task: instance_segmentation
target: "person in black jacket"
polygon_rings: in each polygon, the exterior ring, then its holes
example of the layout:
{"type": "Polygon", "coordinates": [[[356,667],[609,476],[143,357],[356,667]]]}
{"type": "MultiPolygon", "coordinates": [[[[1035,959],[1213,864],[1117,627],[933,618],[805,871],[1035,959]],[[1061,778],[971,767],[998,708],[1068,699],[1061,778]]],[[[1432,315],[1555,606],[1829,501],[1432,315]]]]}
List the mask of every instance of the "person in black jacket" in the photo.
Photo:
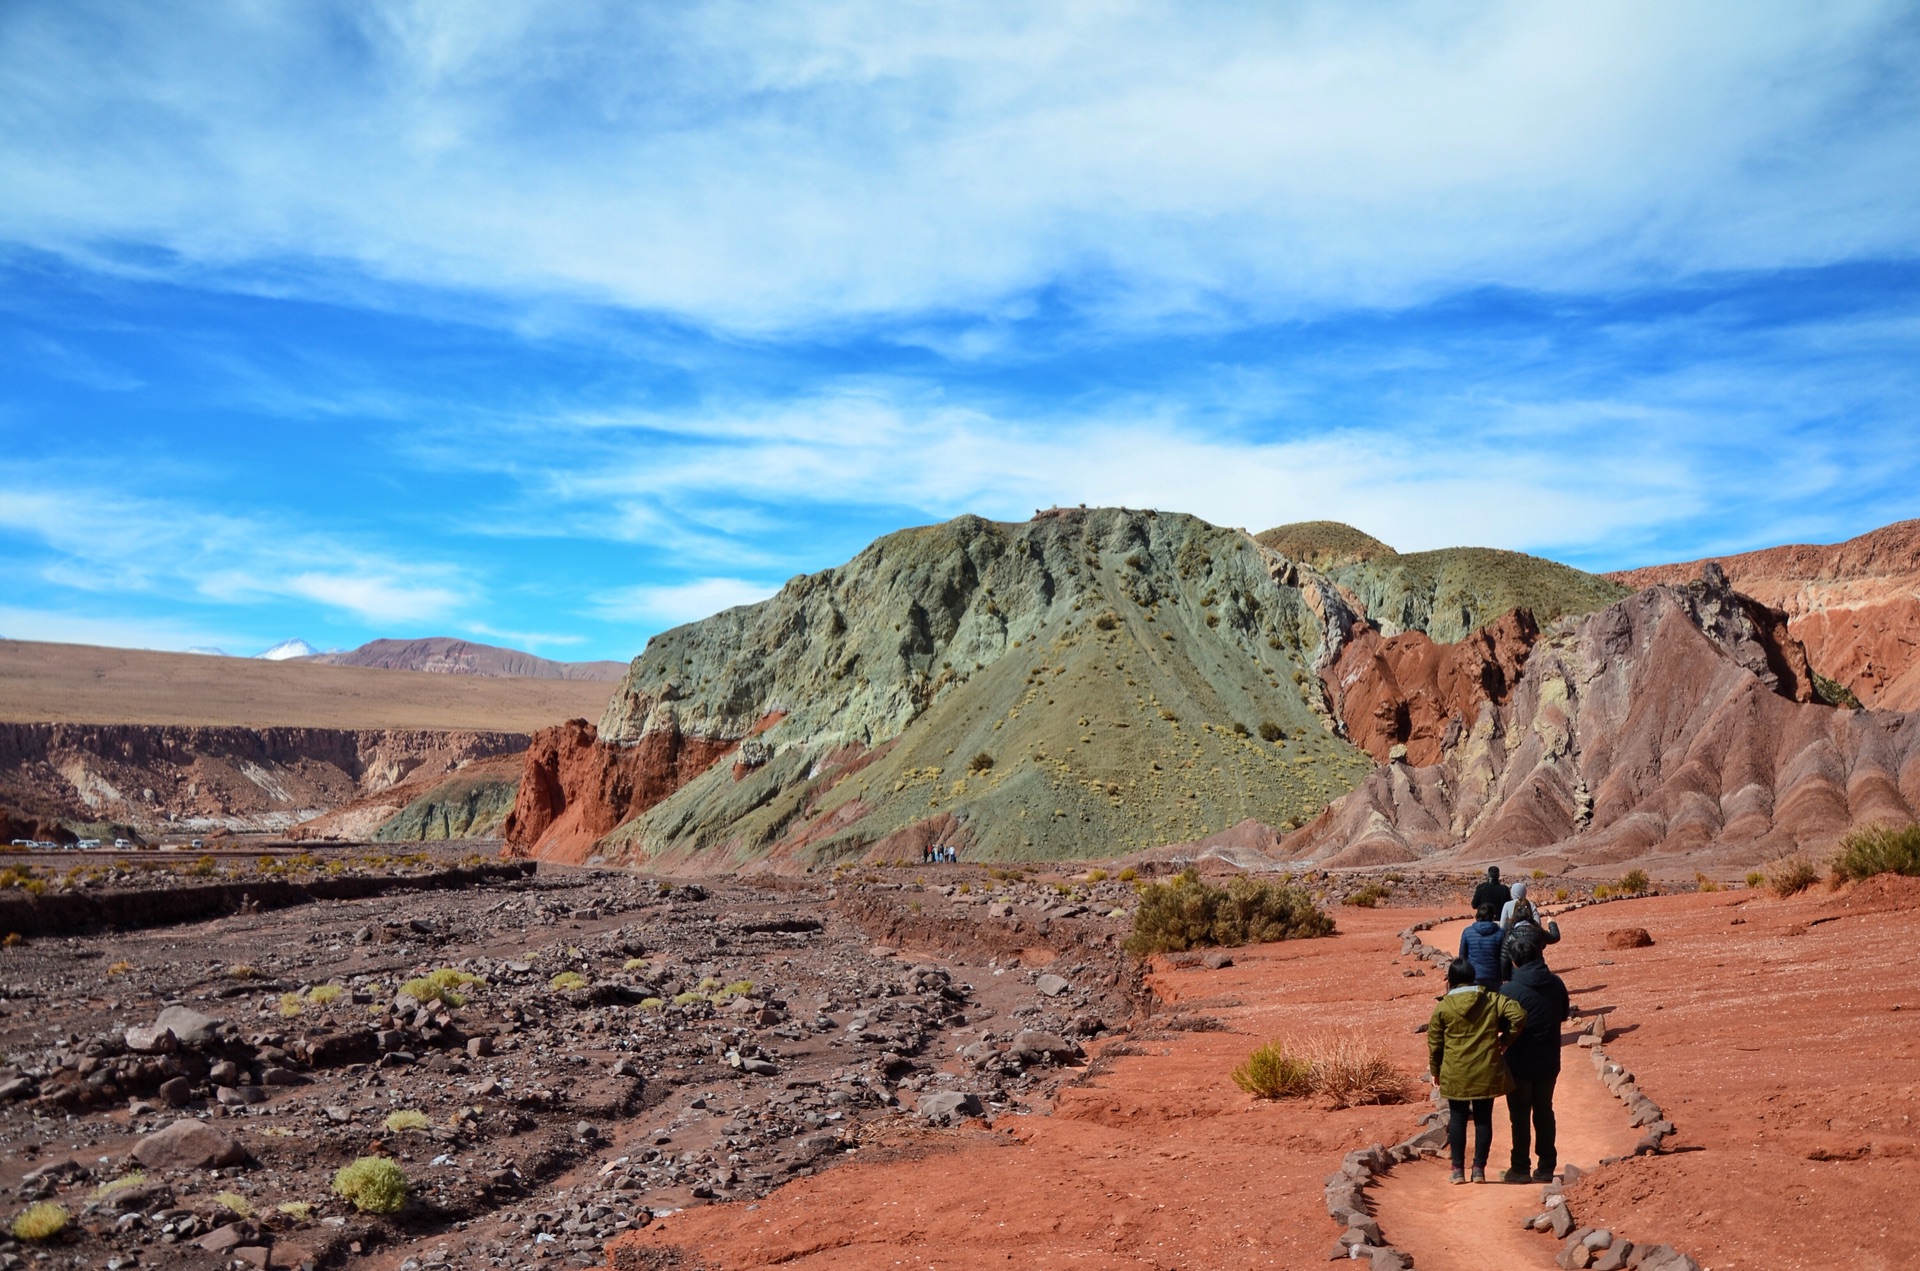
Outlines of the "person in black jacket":
{"type": "Polygon", "coordinates": [[[1540,929],[1527,923],[1515,928],[1505,943],[1514,963],[1512,977],[1500,990],[1526,1010],[1526,1025],[1504,1056],[1513,1085],[1507,1095],[1512,1141],[1510,1167],[1503,1176],[1502,1182],[1551,1182],[1557,1165],[1556,1124],[1552,1099],[1561,1064],[1561,1028],[1571,1012],[1568,990],[1562,980],[1547,969],[1542,954],[1543,944],[1540,929]],[[1529,1169],[1529,1138],[1538,1161],[1529,1169]]]}
{"type": "Polygon", "coordinates": [[[1493,906],[1497,915],[1513,898],[1508,886],[1500,881],[1500,869],[1496,866],[1488,866],[1486,873],[1486,878],[1477,886],[1472,899],[1472,906],[1476,913],[1489,904],[1493,906]]]}

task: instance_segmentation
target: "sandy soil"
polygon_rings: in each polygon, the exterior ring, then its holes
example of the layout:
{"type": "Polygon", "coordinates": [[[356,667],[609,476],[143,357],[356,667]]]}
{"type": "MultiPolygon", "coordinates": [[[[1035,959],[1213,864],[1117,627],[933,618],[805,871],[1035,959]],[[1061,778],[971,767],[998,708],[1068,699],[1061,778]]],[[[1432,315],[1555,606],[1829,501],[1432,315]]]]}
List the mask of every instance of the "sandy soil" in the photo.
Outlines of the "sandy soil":
{"type": "Polygon", "coordinates": [[[1912,954],[1920,929],[1920,880],[1887,878],[1835,895],[1821,888],[1784,901],[1756,892],[1705,894],[1620,903],[1586,910],[1554,953],[1583,1005],[1618,1004],[1609,1055],[1629,1068],[1679,1128],[1680,1153],[1626,1163],[1578,1184],[1569,1195],[1582,1222],[1618,1223],[1636,1238],[1674,1243],[1715,1271],[1844,1267],[1867,1269],[1920,1267],[1920,1234],[1909,1222],[1920,1171],[1920,971],[1912,954]],[[1610,952],[1602,947],[1606,930],[1642,925],[1657,941],[1652,948],[1610,952]]]}
{"type": "MultiPolygon", "coordinates": [[[[1413,1033],[1440,986],[1435,972],[1409,978],[1393,932],[1427,915],[1405,909],[1342,913],[1339,938],[1237,951],[1228,971],[1158,969],[1152,981],[1168,1011],[1214,1017],[1232,1032],[1144,1032],[1109,1049],[1084,1083],[1063,1093],[1053,1117],[1003,1118],[989,1130],[947,1132],[909,1152],[881,1153],[778,1190],[753,1209],[723,1205],[672,1216],[614,1246],[616,1268],[668,1265],[723,1267],[1309,1267],[1324,1264],[1336,1232],[1321,1207],[1321,1184],[1349,1148],[1404,1138],[1426,1103],[1349,1111],[1254,1102],[1230,1086],[1229,1069],[1260,1038],[1352,1027],[1386,1040],[1411,1075],[1424,1069],[1423,1040],[1413,1033]]],[[[1568,1190],[1577,1218],[1643,1243],[1673,1243],[1711,1269],[1920,1266],[1920,1241],[1905,1221],[1920,1171],[1912,1114],[1920,1087],[1920,975],[1909,954],[1920,928],[1920,881],[1881,880],[1839,895],[1821,891],[1785,901],[1755,892],[1710,893],[1605,904],[1571,914],[1550,957],[1582,1009],[1612,1008],[1609,1055],[1630,1068],[1679,1128],[1670,1154],[1606,1166],[1568,1190]],[[1650,949],[1608,950],[1608,931],[1645,926],[1657,941],[1650,949]]],[[[1558,1243],[1519,1228],[1541,1203],[1538,1187],[1446,1185],[1444,1162],[1404,1165],[1374,1192],[1384,1232],[1428,1269],[1552,1266],[1558,1243]]],[[[1586,1166],[1628,1149],[1636,1137],[1577,1049],[1569,1047],[1559,1101],[1563,1161],[1586,1166]]],[[[1494,1164],[1505,1164],[1504,1107],[1496,1113],[1494,1164]]]]}
{"type": "MultiPolygon", "coordinates": [[[[1424,1067],[1424,1055],[1411,1027],[1430,1010],[1432,978],[1403,979],[1396,932],[1412,919],[1406,910],[1344,913],[1340,937],[1233,951],[1237,965],[1222,971],[1160,969],[1153,981],[1170,1017],[1204,1015],[1232,1031],[1144,1031],[1106,1054],[1087,1083],[1063,1092],[1053,1117],[1001,1118],[990,1131],[951,1132],[913,1154],[843,1167],[779,1190],[754,1209],[713,1207],[672,1216],[633,1238],[636,1253],[679,1247],[686,1261],[727,1268],[1031,1267],[1172,1268],[1306,1267],[1324,1262],[1337,1234],[1319,1201],[1324,1177],[1353,1146],[1405,1137],[1425,1103],[1331,1111],[1255,1101],[1234,1088],[1228,1074],[1254,1044],[1271,1036],[1356,1028],[1390,1037],[1410,1076],[1424,1067]]],[[[636,1256],[613,1265],[649,1265],[636,1256]]]]}
{"type": "Polygon", "coordinates": [[[616,685],[606,682],[475,677],[5,640],[0,640],[0,721],[59,723],[332,727],[349,729],[436,728],[529,732],[570,717],[597,719],[616,685]]]}

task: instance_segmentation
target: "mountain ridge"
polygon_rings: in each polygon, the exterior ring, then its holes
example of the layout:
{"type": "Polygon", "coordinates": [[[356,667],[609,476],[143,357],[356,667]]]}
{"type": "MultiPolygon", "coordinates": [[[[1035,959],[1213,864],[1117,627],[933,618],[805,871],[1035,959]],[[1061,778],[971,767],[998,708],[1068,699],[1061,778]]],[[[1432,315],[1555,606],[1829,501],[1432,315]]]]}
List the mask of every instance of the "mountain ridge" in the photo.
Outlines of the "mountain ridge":
{"type": "Polygon", "coordinates": [[[593,853],[698,868],[801,867],[863,853],[908,855],[934,837],[991,858],[1110,855],[1215,834],[1247,820],[1298,826],[1370,772],[1373,762],[1344,738],[1317,674],[1365,622],[1364,592],[1401,624],[1489,622],[1513,598],[1553,611],[1601,605],[1622,589],[1568,567],[1511,552],[1400,554],[1346,526],[1337,537],[1378,546],[1325,572],[1250,535],[1176,512],[1059,508],[1015,524],[969,517],[883,536],[843,566],[792,579],[775,597],[657,635],[633,665],[595,729],[537,735],[531,752],[548,755],[548,775],[522,782],[522,801],[507,824],[511,851],[574,860],[593,853]],[[1461,559],[1497,575],[1489,588],[1459,574],[1461,559]],[[578,790],[593,811],[575,815],[564,790],[578,790]]]}

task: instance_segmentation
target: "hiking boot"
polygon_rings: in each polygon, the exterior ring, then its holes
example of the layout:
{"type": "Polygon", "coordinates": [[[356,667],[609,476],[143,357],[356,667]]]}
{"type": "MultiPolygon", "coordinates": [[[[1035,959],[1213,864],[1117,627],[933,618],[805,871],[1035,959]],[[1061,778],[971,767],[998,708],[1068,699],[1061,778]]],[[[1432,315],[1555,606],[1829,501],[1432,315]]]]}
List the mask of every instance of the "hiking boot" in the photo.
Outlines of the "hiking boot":
{"type": "Polygon", "coordinates": [[[1486,1181],[1484,1168],[1476,1167],[1472,1170],[1470,1178],[1472,1182],[1478,1184],[1484,1184],[1486,1181]]]}
{"type": "Polygon", "coordinates": [[[1466,1178],[1464,1172],[1460,1169],[1454,1169],[1450,1172],[1449,1183],[1456,1185],[1460,1185],[1466,1183],[1466,1178]]]}
{"type": "Polygon", "coordinates": [[[1532,1181],[1536,1183],[1547,1184],[1555,1181],[1554,1170],[1536,1170],[1532,1176],[1532,1181]]]}
{"type": "Polygon", "coordinates": [[[1510,1168],[1501,1175],[1501,1182],[1508,1184],[1524,1184],[1535,1181],[1535,1176],[1525,1169],[1510,1168]]]}

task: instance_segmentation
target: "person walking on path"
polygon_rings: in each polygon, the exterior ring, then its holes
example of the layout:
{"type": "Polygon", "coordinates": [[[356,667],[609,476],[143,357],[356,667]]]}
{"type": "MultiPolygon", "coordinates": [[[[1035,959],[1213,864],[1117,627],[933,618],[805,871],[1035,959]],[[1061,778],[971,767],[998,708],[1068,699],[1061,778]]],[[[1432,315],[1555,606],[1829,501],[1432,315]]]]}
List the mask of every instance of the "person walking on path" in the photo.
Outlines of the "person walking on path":
{"type": "Polygon", "coordinates": [[[1503,935],[1503,942],[1500,955],[1500,980],[1503,985],[1511,977],[1514,961],[1509,947],[1516,932],[1529,928],[1538,936],[1539,948],[1560,942],[1561,932],[1557,922],[1541,913],[1529,895],[1527,883],[1521,880],[1513,885],[1512,898],[1503,909],[1499,920],[1503,935]]]}
{"type": "Polygon", "coordinates": [[[1450,1181],[1457,1184],[1468,1181],[1465,1172],[1466,1126],[1470,1119],[1475,1127],[1471,1181],[1485,1183],[1485,1166],[1491,1149],[1493,1100],[1508,1090],[1509,1078],[1501,1054],[1527,1024],[1527,1012],[1516,1000],[1476,985],[1474,967],[1464,959],[1455,959],[1448,968],[1448,991],[1435,1006],[1427,1028],[1431,1076],[1449,1107],[1448,1138],[1451,1163],[1450,1181]]]}
{"type": "Polygon", "coordinates": [[[1505,934],[1496,920],[1499,910],[1489,903],[1478,910],[1477,921],[1462,932],[1457,957],[1472,965],[1475,980],[1480,986],[1496,992],[1501,984],[1501,948],[1505,934]]]}
{"type": "Polygon", "coordinates": [[[1504,1055],[1511,1086],[1506,1095],[1512,1138],[1510,1165],[1501,1180],[1508,1183],[1552,1182],[1557,1165],[1556,1123],[1552,1100],[1561,1065],[1561,1028],[1572,1012],[1566,984],[1546,967],[1542,954],[1542,930],[1535,925],[1521,923],[1508,938],[1505,946],[1514,963],[1513,976],[1502,987],[1501,994],[1519,1004],[1525,1012],[1525,1026],[1504,1055]],[[1530,1166],[1530,1136],[1535,1160],[1530,1166]]]}
{"type": "Polygon", "coordinates": [[[1476,913],[1486,905],[1493,904],[1497,914],[1512,898],[1512,894],[1508,886],[1500,881],[1500,869],[1496,866],[1488,866],[1486,873],[1486,878],[1476,887],[1471,904],[1476,913]]]}

